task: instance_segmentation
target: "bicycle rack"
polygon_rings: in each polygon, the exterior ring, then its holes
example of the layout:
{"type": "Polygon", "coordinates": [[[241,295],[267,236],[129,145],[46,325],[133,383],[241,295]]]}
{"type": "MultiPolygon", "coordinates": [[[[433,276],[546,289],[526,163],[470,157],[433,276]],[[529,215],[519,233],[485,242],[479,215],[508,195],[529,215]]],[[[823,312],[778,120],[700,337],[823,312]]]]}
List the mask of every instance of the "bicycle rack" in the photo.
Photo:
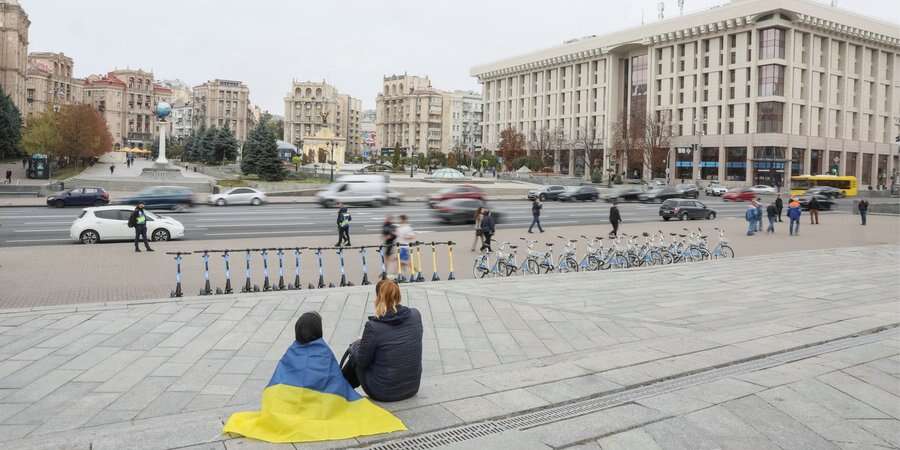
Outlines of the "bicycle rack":
{"type": "Polygon", "coordinates": [[[431,281],[440,281],[440,277],[438,276],[437,269],[437,258],[436,253],[435,242],[431,242],[430,245],[431,249],[432,261],[432,274],[431,281]]]}
{"type": "Polygon", "coordinates": [[[225,250],[222,255],[224,263],[226,281],[224,290],[224,294],[232,294],[233,292],[231,283],[230,262],[230,254],[228,250],[225,250]]]}
{"type": "Polygon", "coordinates": [[[185,255],[191,254],[191,252],[167,252],[166,254],[175,256],[174,259],[176,262],[176,285],[175,290],[170,293],[170,298],[179,298],[183,296],[182,285],[182,275],[181,266],[184,254],[185,255]]]}
{"type": "Polygon", "coordinates": [[[363,275],[361,285],[369,285],[370,283],[368,277],[367,254],[367,247],[359,247],[360,252],[362,265],[363,275]]]}
{"type": "Polygon", "coordinates": [[[246,249],[245,260],[245,283],[241,291],[244,293],[253,292],[251,281],[251,249],[246,249]]]}
{"type": "Polygon", "coordinates": [[[295,270],[294,283],[288,287],[293,290],[299,290],[302,288],[301,285],[300,275],[301,275],[301,248],[294,248],[295,266],[295,270]]]}
{"type": "Polygon", "coordinates": [[[451,281],[456,279],[454,275],[453,252],[453,245],[456,243],[449,241],[446,243],[448,244],[449,266],[449,273],[447,279],[451,281]]]}
{"type": "Polygon", "coordinates": [[[284,277],[284,252],[282,248],[276,249],[276,254],[278,258],[279,264],[279,278],[277,288],[277,290],[285,290],[286,288],[284,277]]]}
{"type": "Polygon", "coordinates": [[[415,245],[416,255],[416,259],[418,263],[416,267],[416,276],[410,281],[419,282],[424,282],[425,279],[422,273],[422,267],[421,246],[423,243],[417,241],[415,245]]]}
{"type": "Polygon", "coordinates": [[[262,248],[264,249],[260,249],[261,253],[261,256],[263,260],[263,272],[264,274],[263,291],[270,291],[271,289],[269,275],[268,263],[267,259],[268,253],[268,249],[262,248]]]}
{"type": "Polygon", "coordinates": [[[322,248],[316,248],[316,255],[318,264],[319,274],[318,282],[317,287],[321,289],[325,287],[324,274],[323,261],[322,252],[322,248]]]}
{"type": "Polygon", "coordinates": [[[199,293],[200,296],[212,295],[213,292],[211,288],[209,273],[209,252],[205,249],[202,253],[202,258],[204,266],[204,276],[205,284],[203,289],[199,293]]]}

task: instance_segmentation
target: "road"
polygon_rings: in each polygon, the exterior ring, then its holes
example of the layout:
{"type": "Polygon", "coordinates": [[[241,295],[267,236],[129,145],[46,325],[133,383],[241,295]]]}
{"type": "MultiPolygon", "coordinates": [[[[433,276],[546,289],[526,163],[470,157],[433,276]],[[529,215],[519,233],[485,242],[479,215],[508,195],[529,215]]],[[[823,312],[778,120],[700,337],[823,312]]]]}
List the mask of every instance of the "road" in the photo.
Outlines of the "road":
{"type": "MultiPolygon", "coordinates": [[[[336,210],[323,208],[312,204],[293,204],[295,205],[236,206],[219,208],[201,205],[183,213],[161,213],[174,217],[186,226],[185,240],[219,240],[232,238],[335,235],[336,210]]],[[[0,208],[0,243],[5,247],[36,245],[57,245],[69,242],[69,227],[80,212],[79,208],[56,209],[55,208],[0,208]]],[[[351,212],[353,217],[352,234],[377,234],[386,215],[406,214],[418,231],[453,231],[470,229],[473,225],[448,225],[437,222],[423,203],[406,203],[400,205],[376,209],[368,208],[353,208],[351,212]]],[[[541,223],[550,226],[592,225],[608,223],[608,203],[568,203],[546,202],[541,223]]],[[[503,215],[499,228],[516,228],[527,227],[531,221],[530,203],[523,201],[500,201],[491,204],[491,208],[503,215]]],[[[658,205],[648,204],[626,203],[619,205],[625,223],[659,221],[658,205]]],[[[720,218],[743,217],[747,203],[726,203],[714,197],[700,199],[716,212],[720,218]]]]}

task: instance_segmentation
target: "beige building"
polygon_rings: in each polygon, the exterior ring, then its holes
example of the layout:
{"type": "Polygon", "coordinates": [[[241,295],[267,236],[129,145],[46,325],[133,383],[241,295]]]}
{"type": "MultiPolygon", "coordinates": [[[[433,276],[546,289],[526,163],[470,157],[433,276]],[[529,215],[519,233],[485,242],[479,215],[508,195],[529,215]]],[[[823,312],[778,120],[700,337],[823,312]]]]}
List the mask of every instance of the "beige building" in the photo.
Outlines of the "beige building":
{"type": "Polygon", "coordinates": [[[27,14],[17,0],[0,0],[0,53],[0,87],[12,100],[24,117],[26,109],[26,83],[28,60],[28,37],[30,22],[27,14]]]}
{"type": "Polygon", "coordinates": [[[74,61],[62,53],[53,53],[41,52],[29,54],[26,84],[26,100],[25,107],[22,113],[26,121],[31,117],[52,109],[58,111],[59,106],[83,103],[83,96],[84,81],[73,77],[74,61]]]}
{"type": "Polygon", "coordinates": [[[301,148],[306,148],[305,139],[317,136],[322,129],[331,129],[335,137],[344,141],[343,147],[348,153],[359,154],[362,149],[362,140],[360,134],[361,101],[348,95],[340,93],[337,88],[323,81],[317,82],[307,81],[303,82],[293,81],[290,91],[285,98],[284,133],[284,140],[301,148]]]}
{"type": "Polygon", "coordinates": [[[84,82],[84,101],[93,106],[103,115],[113,139],[114,147],[131,146],[141,146],[149,149],[158,134],[158,125],[155,115],[155,105],[162,100],[171,103],[172,90],[154,83],[153,73],[140,70],[125,69],[112,71],[105,75],[91,75],[84,82]]]}
{"type": "Polygon", "coordinates": [[[376,98],[376,148],[384,153],[391,153],[397,146],[405,153],[439,152],[448,153],[453,150],[473,150],[480,146],[481,134],[481,95],[473,92],[459,91],[448,92],[433,88],[428,77],[405,75],[385,76],[383,90],[376,98]]]}
{"type": "Polygon", "coordinates": [[[198,129],[202,125],[207,128],[216,127],[229,127],[234,134],[237,140],[243,142],[247,139],[249,124],[248,119],[250,111],[249,88],[244,83],[237,81],[215,79],[193,88],[193,117],[194,129],[198,129]]]}
{"type": "MultiPolygon", "coordinates": [[[[552,48],[472,68],[471,73],[484,84],[484,147],[496,150],[501,130],[511,126],[529,136],[533,130],[560,129],[566,142],[561,153],[570,153],[568,173],[576,174],[576,161],[585,159],[576,141],[579,133],[594,131],[609,157],[615,123],[630,114],[653,118],[671,127],[671,144],[664,159],[675,178],[721,180],[735,184],[761,183],[786,185],[791,175],[824,173],[836,168],[840,174],[857,175],[862,186],[882,184],[900,167],[894,137],[900,134],[900,26],[807,0],[736,0],[708,10],[602,36],[574,40],[552,48]]],[[[617,164],[618,170],[665,177],[665,163],[648,169],[634,159],[617,164]]],[[[616,163],[605,156],[604,165],[616,163]]]]}

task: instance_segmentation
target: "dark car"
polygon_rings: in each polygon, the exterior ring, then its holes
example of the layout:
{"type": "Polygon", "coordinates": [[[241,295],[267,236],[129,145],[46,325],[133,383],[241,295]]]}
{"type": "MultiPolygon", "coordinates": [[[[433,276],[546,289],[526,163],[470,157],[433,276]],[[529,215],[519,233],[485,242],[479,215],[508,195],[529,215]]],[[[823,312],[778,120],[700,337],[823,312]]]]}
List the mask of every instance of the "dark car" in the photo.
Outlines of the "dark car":
{"type": "Polygon", "coordinates": [[[639,200],[643,202],[656,203],[661,203],[669,199],[676,198],[680,198],[684,195],[680,191],[673,187],[663,187],[661,188],[655,188],[639,195],[639,200]]]}
{"type": "Polygon", "coordinates": [[[841,198],[845,196],[844,191],[838,188],[833,187],[829,186],[816,186],[808,189],[805,194],[808,195],[813,195],[822,196],[830,198],[841,198]]]}
{"type": "Polygon", "coordinates": [[[557,200],[559,195],[563,193],[566,188],[560,185],[550,185],[546,186],[543,186],[537,189],[528,191],[527,197],[530,201],[538,197],[541,201],[552,200],[557,200]]]}
{"type": "Polygon", "coordinates": [[[446,188],[428,197],[428,207],[433,208],[438,204],[444,201],[454,199],[473,199],[486,201],[486,196],[484,191],[476,186],[464,184],[446,188]]]}
{"type": "Polygon", "coordinates": [[[603,196],[604,200],[608,202],[616,201],[620,202],[639,201],[639,196],[647,191],[645,191],[639,187],[624,187],[605,194],[603,196]]]}
{"type": "MultiPolygon", "coordinates": [[[[818,210],[823,211],[831,210],[835,204],[834,200],[828,197],[821,195],[814,195],[818,203],[818,210]]],[[[805,211],[809,209],[809,203],[813,196],[809,195],[805,195],[798,198],[799,204],[800,202],[801,209],[805,211]]]]}
{"type": "Polygon", "coordinates": [[[699,197],[699,189],[696,185],[690,184],[680,184],[675,187],[681,194],[683,198],[693,198],[695,199],[699,197]]]}
{"type": "Polygon", "coordinates": [[[710,220],[716,218],[716,211],[707,207],[705,204],[696,200],[682,199],[668,199],[660,207],[659,214],[666,222],[672,218],[678,218],[679,220],[698,219],[705,219],[710,220]]]}
{"type": "MultiPolygon", "coordinates": [[[[476,210],[480,207],[490,209],[485,202],[475,199],[451,199],[437,204],[432,210],[432,215],[442,222],[450,224],[470,224],[474,223],[476,210]]],[[[499,223],[501,214],[491,208],[491,212],[496,222],[499,223]]]]}
{"type": "Polygon", "coordinates": [[[58,192],[47,197],[46,202],[48,206],[56,207],[75,206],[101,206],[109,204],[109,196],[108,192],[101,188],[93,187],[88,187],[84,188],[75,188],[58,192]]]}
{"type": "Polygon", "coordinates": [[[185,207],[189,207],[193,206],[193,193],[189,188],[174,186],[159,186],[145,189],[134,196],[123,200],[124,204],[134,205],[143,202],[147,209],[164,209],[181,210],[185,207]]]}
{"type": "Polygon", "coordinates": [[[578,187],[574,187],[566,190],[558,196],[558,201],[596,201],[599,197],[599,193],[595,187],[591,186],[582,186],[578,187]]]}

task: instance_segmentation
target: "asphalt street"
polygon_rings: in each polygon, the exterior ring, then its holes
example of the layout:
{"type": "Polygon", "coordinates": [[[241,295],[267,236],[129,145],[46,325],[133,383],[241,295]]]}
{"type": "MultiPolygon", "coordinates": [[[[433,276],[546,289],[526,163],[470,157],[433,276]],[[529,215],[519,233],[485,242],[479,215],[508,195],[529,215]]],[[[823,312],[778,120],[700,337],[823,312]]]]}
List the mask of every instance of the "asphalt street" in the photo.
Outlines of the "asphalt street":
{"type": "MultiPolygon", "coordinates": [[[[224,207],[198,206],[181,213],[158,212],[173,217],[185,226],[185,240],[213,240],[258,237],[335,235],[336,210],[322,208],[313,204],[293,204],[289,205],[238,206],[224,207]]],[[[54,209],[53,208],[0,208],[0,242],[4,247],[38,245],[58,245],[70,242],[69,233],[70,225],[80,213],[80,208],[54,209]]],[[[448,225],[438,222],[424,203],[406,203],[396,206],[380,208],[352,208],[352,234],[377,234],[386,215],[406,214],[417,231],[452,231],[470,229],[472,225],[448,225]]],[[[551,226],[591,225],[608,223],[609,204],[602,202],[568,203],[546,202],[541,220],[543,224],[551,226]]],[[[530,201],[498,201],[489,205],[502,216],[498,229],[527,227],[531,221],[530,201]]],[[[622,203],[619,208],[625,223],[660,221],[658,214],[659,204],[622,203]]],[[[719,218],[742,217],[748,204],[724,202],[714,197],[701,197],[701,201],[716,211],[719,218]]]]}

